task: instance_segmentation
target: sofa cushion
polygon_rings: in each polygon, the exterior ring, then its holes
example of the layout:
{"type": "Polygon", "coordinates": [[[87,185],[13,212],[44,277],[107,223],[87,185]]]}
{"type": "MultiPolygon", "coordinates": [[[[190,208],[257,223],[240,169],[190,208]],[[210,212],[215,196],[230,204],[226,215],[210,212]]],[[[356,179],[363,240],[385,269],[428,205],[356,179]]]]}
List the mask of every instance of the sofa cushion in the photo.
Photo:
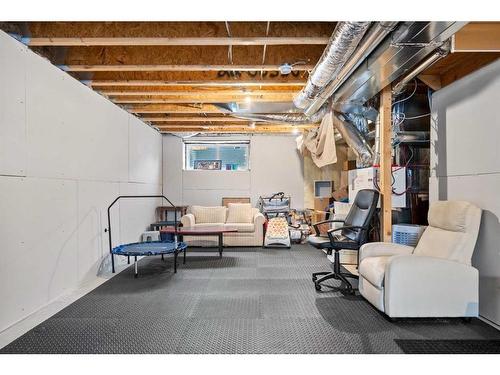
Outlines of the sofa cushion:
{"type": "Polygon", "coordinates": [[[228,223],[224,225],[227,227],[228,227],[236,228],[240,234],[240,232],[250,233],[255,231],[255,225],[252,223],[228,223]]]}
{"type": "Polygon", "coordinates": [[[226,224],[222,223],[197,223],[193,226],[196,228],[203,228],[218,227],[222,227],[226,224]]]}
{"type": "Polygon", "coordinates": [[[250,203],[228,203],[228,213],[226,223],[253,223],[253,215],[252,208],[250,203]]]}
{"type": "Polygon", "coordinates": [[[195,223],[224,223],[226,220],[226,208],[222,206],[209,207],[201,206],[191,206],[190,211],[195,217],[195,223]]]}
{"type": "Polygon", "coordinates": [[[394,256],[380,256],[378,257],[368,257],[362,260],[359,266],[359,273],[362,277],[370,282],[374,286],[380,289],[384,288],[384,279],[386,266],[394,256]]]}

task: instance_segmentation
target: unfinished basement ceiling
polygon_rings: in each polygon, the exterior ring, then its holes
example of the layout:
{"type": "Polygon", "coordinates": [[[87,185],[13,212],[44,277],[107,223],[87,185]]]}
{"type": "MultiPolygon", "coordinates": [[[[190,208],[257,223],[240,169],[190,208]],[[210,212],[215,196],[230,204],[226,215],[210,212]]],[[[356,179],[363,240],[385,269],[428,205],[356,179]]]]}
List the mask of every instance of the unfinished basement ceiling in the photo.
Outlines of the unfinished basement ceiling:
{"type": "MultiPolygon", "coordinates": [[[[150,125],[165,133],[192,132],[221,133],[284,133],[318,126],[306,122],[299,125],[256,121],[233,117],[231,113],[236,106],[239,112],[263,115],[302,112],[294,106],[292,99],[304,86],[312,70],[320,58],[336,26],[336,22],[3,22],[0,27],[72,76],[150,125]]],[[[421,73],[418,78],[433,89],[439,89],[493,61],[500,57],[498,42],[500,37],[498,23],[473,23],[466,24],[455,36],[454,51],[421,73]]]]}
{"type": "MultiPolygon", "coordinates": [[[[293,108],[292,99],[307,81],[308,74],[320,57],[335,27],[335,22],[103,22],[20,22],[0,24],[2,29],[21,40],[35,52],[48,58],[51,62],[118,105],[164,132],[291,132],[293,125],[256,123],[232,117],[218,105],[227,106],[231,103],[278,103],[284,108],[293,108]],[[284,63],[292,66],[290,74],[283,74],[278,70],[284,63]]],[[[302,125],[298,128],[307,128],[314,125],[302,125]]]]}

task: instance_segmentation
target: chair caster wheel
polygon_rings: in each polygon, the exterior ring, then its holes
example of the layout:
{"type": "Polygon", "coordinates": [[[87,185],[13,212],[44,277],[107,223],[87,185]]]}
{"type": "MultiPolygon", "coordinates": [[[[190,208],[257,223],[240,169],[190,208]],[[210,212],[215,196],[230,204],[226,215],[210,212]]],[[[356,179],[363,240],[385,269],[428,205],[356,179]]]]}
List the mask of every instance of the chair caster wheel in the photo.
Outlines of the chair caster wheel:
{"type": "Polygon", "coordinates": [[[134,278],[138,278],[138,274],[134,274],[134,278]]]}
{"type": "Polygon", "coordinates": [[[315,282],[315,287],[316,291],[321,291],[321,285],[316,283],[315,282]]]}

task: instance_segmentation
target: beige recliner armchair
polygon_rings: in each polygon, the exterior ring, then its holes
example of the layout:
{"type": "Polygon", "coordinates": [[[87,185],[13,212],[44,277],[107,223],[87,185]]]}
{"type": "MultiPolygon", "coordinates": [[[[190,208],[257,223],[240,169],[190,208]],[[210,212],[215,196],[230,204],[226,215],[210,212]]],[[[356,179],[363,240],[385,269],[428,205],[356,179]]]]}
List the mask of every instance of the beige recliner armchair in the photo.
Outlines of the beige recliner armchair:
{"type": "Polygon", "coordinates": [[[367,243],[360,248],[359,277],[359,290],[362,296],[377,308],[392,318],[403,317],[478,317],[478,270],[471,266],[471,259],[477,239],[481,218],[481,209],[471,203],[463,201],[439,201],[431,204],[428,215],[429,224],[415,248],[392,243],[367,243]]]}

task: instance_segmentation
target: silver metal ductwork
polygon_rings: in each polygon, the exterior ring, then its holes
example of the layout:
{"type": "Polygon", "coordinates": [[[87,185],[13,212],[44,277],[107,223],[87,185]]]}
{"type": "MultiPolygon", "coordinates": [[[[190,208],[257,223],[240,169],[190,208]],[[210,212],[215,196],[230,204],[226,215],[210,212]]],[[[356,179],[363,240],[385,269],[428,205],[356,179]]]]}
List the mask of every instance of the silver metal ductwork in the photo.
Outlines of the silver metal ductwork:
{"type": "Polygon", "coordinates": [[[264,115],[254,114],[234,113],[233,117],[255,121],[269,122],[273,123],[288,124],[296,125],[317,123],[321,121],[324,116],[328,111],[326,104],[316,113],[309,117],[304,114],[300,113],[271,114],[264,115]]]}
{"type": "Polygon", "coordinates": [[[339,22],[336,27],[324,52],[319,61],[311,73],[305,87],[299,93],[294,99],[294,103],[297,108],[305,109],[337,74],[349,59],[372,22],[339,22]]]}
{"type": "Polygon", "coordinates": [[[374,156],[374,153],[366,140],[359,130],[351,123],[346,120],[342,114],[335,113],[333,117],[333,122],[335,127],[339,132],[349,147],[352,148],[358,159],[359,165],[361,167],[368,167],[372,165],[374,156]]]}
{"type": "Polygon", "coordinates": [[[352,73],[394,29],[397,26],[398,22],[377,22],[368,31],[351,57],[337,74],[324,88],[304,112],[306,115],[310,115],[316,112],[346,80],[352,73]]]}
{"type": "Polygon", "coordinates": [[[435,51],[444,46],[449,38],[464,26],[466,22],[445,21],[447,22],[402,22],[394,30],[389,37],[385,38],[373,51],[347,78],[343,84],[330,92],[334,110],[343,113],[358,113],[366,102],[387,86],[414,69],[435,51]]]}
{"type": "Polygon", "coordinates": [[[406,85],[410,81],[417,76],[426,69],[442,58],[448,55],[450,51],[451,47],[449,42],[442,44],[442,46],[436,50],[428,57],[420,63],[409,73],[402,79],[393,87],[392,91],[394,95],[398,95],[403,89],[406,85]]]}

